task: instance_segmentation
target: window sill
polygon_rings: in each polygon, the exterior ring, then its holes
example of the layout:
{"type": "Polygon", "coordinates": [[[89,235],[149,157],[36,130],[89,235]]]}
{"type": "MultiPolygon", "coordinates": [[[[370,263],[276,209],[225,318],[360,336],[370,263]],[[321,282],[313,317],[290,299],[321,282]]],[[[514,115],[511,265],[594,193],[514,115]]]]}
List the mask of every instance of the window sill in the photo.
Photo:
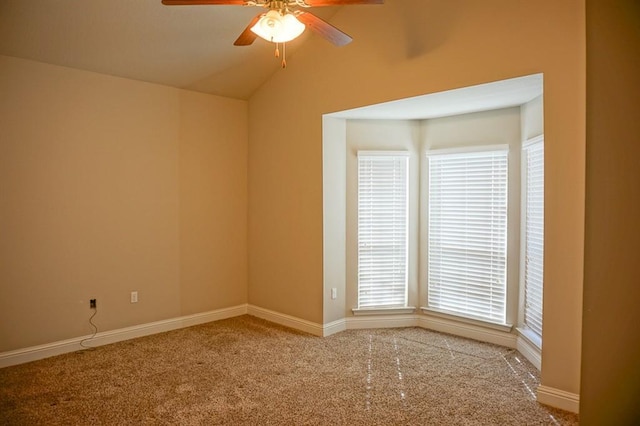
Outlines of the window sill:
{"type": "Polygon", "coordinates": [[[361,309],[357,308],[353,308],[352,312],[354,316],[379,315],[390,315],[413,314],[417,308],[413,307],[405,307],[403,308],[363,308],[361,309]]]}
{"type": "Polygon", "coordinates": [[[510,324],[506,324],[496,323],[484,320],[467,317],[464,317],[450,313],[437,310],[430,308],[425,307],[421,307],[422,313],[426,315],[447,319],[467,324],[475,325],[500,331],[510,333],[513,327],[514,326],[510,324]]]}

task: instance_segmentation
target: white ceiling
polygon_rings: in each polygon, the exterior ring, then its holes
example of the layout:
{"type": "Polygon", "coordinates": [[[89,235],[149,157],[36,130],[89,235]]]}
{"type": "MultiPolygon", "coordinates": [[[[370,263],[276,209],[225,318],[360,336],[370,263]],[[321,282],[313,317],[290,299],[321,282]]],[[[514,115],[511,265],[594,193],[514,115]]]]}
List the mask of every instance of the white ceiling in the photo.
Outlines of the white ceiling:
{"type": "MultiPolygon", "coordinates": [[[[122,77],[235,98],[246,99],[275,72],[280,71],[280,62],[274,58],[272,44],[259,39],[251,46],[237,47],[232,44],[252,18],[264,10],[256,7],[230,6],[163,6],[160,0],[0,0],[0,54],[122,77]]],[[[329,21],[339,7],[312,8],[312,13],[329,21]]],[[[299,39],[287,45],[287,51],[290,58],[297,47],[312,35],[307,32],[299,39]]]]}
{"type": "Polygon", "coordinates": [[[543,94],[543,73],[493,82],[469,87],[429,94],[373,105],[328,114],[333,117],[348,119],[403,119],[407,120],[435,118],[505,108],[522,105],[543,94]]]}

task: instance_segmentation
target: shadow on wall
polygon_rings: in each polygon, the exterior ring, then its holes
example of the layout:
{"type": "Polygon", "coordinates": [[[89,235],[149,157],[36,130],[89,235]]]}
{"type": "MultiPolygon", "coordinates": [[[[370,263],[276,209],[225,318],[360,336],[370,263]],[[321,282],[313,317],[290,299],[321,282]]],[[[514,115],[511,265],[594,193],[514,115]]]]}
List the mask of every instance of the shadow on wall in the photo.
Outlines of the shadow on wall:
{"type": "MultiPolygon", "coordinates": [[[[402,59],[414,59],[435,50],[445,43],[455,23],[454,9],[446,2],[431,0],[405,0],[397,4],[392,10],[397,13],[400,19],[391,21],[402,23],[402,29],[397,33],[404,33],[407,42],[396,51],[403,55],[402,59]]],[[[384,35],[387,31],[383,30],[380,34],[384,35]]]]}

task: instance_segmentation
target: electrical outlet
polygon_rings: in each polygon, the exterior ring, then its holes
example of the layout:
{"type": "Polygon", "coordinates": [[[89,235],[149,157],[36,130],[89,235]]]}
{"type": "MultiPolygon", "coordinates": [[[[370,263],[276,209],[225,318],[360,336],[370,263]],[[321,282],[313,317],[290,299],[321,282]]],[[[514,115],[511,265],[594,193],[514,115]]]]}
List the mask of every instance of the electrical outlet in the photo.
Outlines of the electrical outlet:
{"type": "Polygon", "coordinates": [[[133,303],[137,303],[138,301],[138,292],[136,291],[132,291],[130,297],[130,302],[133,303]]]}
{"type": "Polygon", "coordinates": [[[96,309],[97,305],[97,300],[95,299],[90,299],[90,309],[96,309]]]}

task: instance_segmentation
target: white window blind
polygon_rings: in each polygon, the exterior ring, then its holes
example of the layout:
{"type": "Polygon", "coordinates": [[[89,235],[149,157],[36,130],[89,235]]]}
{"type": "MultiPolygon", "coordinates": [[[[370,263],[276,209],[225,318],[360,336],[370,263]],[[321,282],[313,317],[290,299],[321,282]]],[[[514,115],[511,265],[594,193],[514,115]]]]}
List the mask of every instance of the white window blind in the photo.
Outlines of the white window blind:
{"type": "Polygon", "coordinates": [[[525,293],[524,314],[524,326],[536,334],[538,338],[542,338],[543,275],[544,231],[544,145],[543,140],[539,139],[524,146],[523,151],[526,170],[525,195],[525,218],[524,289],[525,293]]]}
{"type": "Polygon", "coordinates": [[[360,151],[358,155],[358,308],[380,308],[407,307],[408,249],[408,153],[360,151]]]}
{"type": "Polygon", "coordinates": [[[429,155],[428,236],[428,307],[458,315],[505,324],[506,284],[507,187],[508,149],[429,155]]]}

